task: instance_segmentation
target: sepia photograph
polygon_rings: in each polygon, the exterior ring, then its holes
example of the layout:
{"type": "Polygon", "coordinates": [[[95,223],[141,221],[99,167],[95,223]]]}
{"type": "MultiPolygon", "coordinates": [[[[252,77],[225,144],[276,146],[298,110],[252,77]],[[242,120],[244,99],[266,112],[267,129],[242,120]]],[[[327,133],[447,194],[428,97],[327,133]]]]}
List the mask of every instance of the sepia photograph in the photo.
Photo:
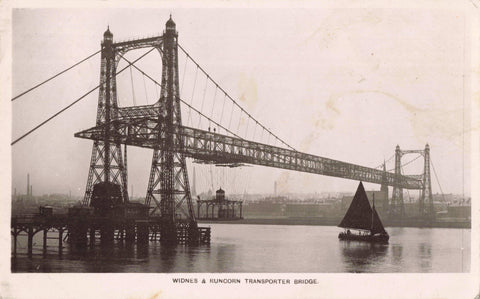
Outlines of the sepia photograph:
{"type": "Polygon", "coordinates": [[[3,122],[11,132],[2,136],[2,162],[12,167],[2,173],[2,269],[0,297],[11,298],[81,298],[86,296],[120,298],[181,298],[194,291],[193,298],[474,298],[478,293],[478,161],[478,76],[478,1],[445,1],[403,5],[377,1],[364,5],[305,2],[261,2],[257,4],[205,2],[206,6],[177,2],[122,6],[94,1],[85,6],[3,5],[2,46],[2,84],[11,91],[2,91],[2,106],[9,115],[3,122]],[[107,282],[124,283],[128,291],[108,291],[107,282]],[[103,287],[79,291],[78,279],[103,287]],[[47,297],[49,285],[63,285],[60,291],[47,297]],[[28,283],[42,290],[30,294],[28,283]],[[413,285],[426,281],[420,291],[413,285]],[[351,287],[341,286],[351,280],[351,287]]]}

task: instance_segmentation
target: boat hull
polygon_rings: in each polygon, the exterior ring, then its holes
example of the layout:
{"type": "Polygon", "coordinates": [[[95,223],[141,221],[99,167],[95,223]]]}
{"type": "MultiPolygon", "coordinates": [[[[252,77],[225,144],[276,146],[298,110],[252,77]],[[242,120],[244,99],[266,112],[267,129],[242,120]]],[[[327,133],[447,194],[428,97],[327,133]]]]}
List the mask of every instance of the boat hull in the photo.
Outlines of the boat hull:
{"type": "Polygon", "coordinates": [[[350,234],[344,233],[343,232],[339,234],[338,238],[341,240],[348,240],[361,241],[377,243],[388,243],[389,237],[389,235],[385,234],[365,235],[350,234]]]}

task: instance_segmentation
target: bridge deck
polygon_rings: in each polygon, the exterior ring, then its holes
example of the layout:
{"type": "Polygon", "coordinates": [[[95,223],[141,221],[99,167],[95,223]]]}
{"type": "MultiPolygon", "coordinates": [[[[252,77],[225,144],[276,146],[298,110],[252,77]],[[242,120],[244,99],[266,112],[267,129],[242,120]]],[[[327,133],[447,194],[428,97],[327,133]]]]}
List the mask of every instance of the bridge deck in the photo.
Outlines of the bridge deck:
{"type": "MultiPolygon", "coordinates": [[[[410,176],[397,176],[393,173],[309,154],[216,133],[189,127],[174,125],[175,140],[179,140],[171,150],[181,153],[189,157],[209,163],[223,164],[228,163],[241,163],[266,166],[329,176],[400,187],[407,189],[422,189],[422,183],[421,178],[410,176]]],[[[119,109],[119,116],[110,123],[95,127],[76,133],[74,137],[96,140],[104,140],[105,132],[109,132],[109,138],[112,142],[148,148],[165,149],[165,134],[162,123],[158,124],[158,107],[152,105],[134,109],[126,108],[119,109]]]]}

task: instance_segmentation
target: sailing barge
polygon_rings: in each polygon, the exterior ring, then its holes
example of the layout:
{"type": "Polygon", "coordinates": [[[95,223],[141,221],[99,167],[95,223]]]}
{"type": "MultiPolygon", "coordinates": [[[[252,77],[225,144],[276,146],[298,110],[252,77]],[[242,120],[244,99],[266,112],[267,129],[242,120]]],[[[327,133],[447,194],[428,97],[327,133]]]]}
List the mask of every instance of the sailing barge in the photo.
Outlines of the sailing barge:
{"type": "Polygon", "coordinates": [[[373,207],[371,207],[366,193],[362,183],[360,182],[354,197],[348,210],[340,224],[338,226],[345,229],[345,231],[340,233],[338,237],[341,240],[352,240],[383,243],[388,243],[389,237],[388,233],[386,232],[375,208],[374,197],[373,200],[373,207]],[[352,234],[351,230],[358,231],[352,234]]]}

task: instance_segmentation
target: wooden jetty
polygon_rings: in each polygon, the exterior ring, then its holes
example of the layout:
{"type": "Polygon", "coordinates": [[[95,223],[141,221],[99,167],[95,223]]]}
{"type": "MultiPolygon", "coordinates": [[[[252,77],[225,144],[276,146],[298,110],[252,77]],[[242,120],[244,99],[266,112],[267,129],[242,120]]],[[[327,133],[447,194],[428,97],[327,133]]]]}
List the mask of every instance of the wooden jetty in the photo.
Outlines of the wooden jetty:
{"type": "MultiPolygon", "coordinates": [[[[99,239],[101,245],[112,245],[115,240],[128,243],[147,244],[151,241],[162,242],[161,229],[163,220],[159,217],[149,217],[147,213],[129,213],[129,209],[119,209],[114,213],[103,216],[93,213],[93,209],[83,207],[71,208],[68,214],[52,214],[52,208],[40,207],[40,213],[33,214],[13,216],[11,220],[11,233],[14,241],[12,251],[14,258],[17,253],[17,238],[22,235],[27,237],[27,255],[32,257],[33,243],[33,237],[38,233],[43,233],[43,253],[46,254],[48,240],[58,240],[58,253],[62,254],[64,241],[68,243],[75,248],[83,248],[96,245],[99,239]]],[[[191,224],[187,221],[177,220],[176,226],[177,238],[177,243],[164,245],[175,245],[179,244],[192,245],[210,244],[211,231],[209,227],[197,227],[196,223],[191,224]]]]}

